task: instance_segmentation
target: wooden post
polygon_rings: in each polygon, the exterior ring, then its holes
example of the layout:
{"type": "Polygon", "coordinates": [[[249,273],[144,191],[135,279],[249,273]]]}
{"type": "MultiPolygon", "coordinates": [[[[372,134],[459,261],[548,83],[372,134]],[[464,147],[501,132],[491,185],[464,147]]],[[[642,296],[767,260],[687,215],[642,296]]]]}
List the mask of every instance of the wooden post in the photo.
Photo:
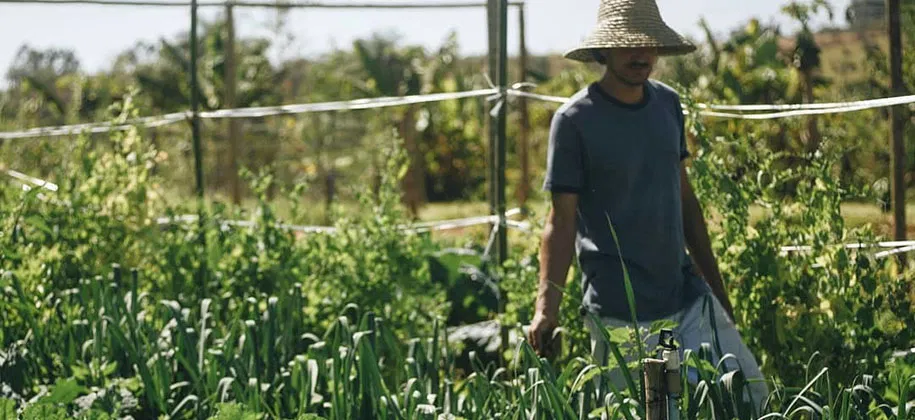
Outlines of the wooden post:
{"type": "MultiPolygon", "coordinates": [[[[325,214],[324,223],[328,225],[333,225],[332,214],[332,210],[336,194],[336,189],[337,173],[336,164],[326,157],[325,143],[326,137],[324,133],[320,133],[318,157],[319,173],[325,175],[325,214]]],[[[337,123],[338,114],[332,112],[329,116],[330,126],[329,135],[332,136],[331,140],[333,143],[333,138],[337,135],[338,131],[337,123]]]]}
{"type": "MultiPolygon", "coordinates": [[[[497,77],[497,54],[498,34],[496,10],[498,0],[487,0],[488,50],[488,55],[487,74],[490,80],[494,83],[497,77]]],[[[490,215],[497,215],[496,202],[496,194],[495,171],[496,129],[495,118],[488,111],[485,118],[488,131],[488,147],[489,151],[488,162],[488,196],[490,208],[490,215]]],[[[486,108],[490,112],[493,105],[491,101],[486,108]]]]}
{"type": "Polygon", "coordinates": [[[668,420],[667,403],[666,379],[665,370],[665,361],[663,360],[646,358],[641,361],[644,369],[644,386],[645,408],[646,420],[668,420]]]}
{"type": "MultiPolygon", "coordinates": [[[[905,165],[904,134],[904,119],[902,106],[890,107],[891,132],[892,201],[894,210],[895,240],[901,241],[906,239],[905,190],[905,181],[904,177],[905,165]]],[[[902,47],[900,21],[900,0],[887,0],[887,10],[889,49],[889,65],[891,81],[891,95],[900,96],[904,94],[904,88],[902,76],[902,47]]],[[[904,253],[899,253],[899,261],[902,266],[905,262],[904,253]]]]}
{"type": "Polygon", "coordinates": [[[197,0],[191,0],[191,25],[189,38],[190,60],[189,64],[190,96],[192,139],[195,162],[196,188],[196,193],[201,205],[203,204],[204,194],[204,189],[202,155],[202,148],[200,138],[200,124],[198,112],[199,107],[197,65],[198,60],[197,37],[197,0]]]}
{"type": "Polygon", "coordinates": [[[418,217],[421,205],[426,201],[425,186],[425,176],[422,168],[423,164],[423,156],[420,147],[420,136],[416,129],[415,111],[415,105],[407,105],[404,110],[404,115],[401,121],[401,134],[407,154],[408,164],[407,171],[403,180],[404,189],[405,191],[404,200],[412,217],[418,217]]]}
{"type": "Polygon", "coordinates": [[[196,275],[196,279],[199,290],[199,298],[207,297],[207,275],[205,221],[205,187],[203,175],[203,153],[201,141],[198,94],[199,90],[198,80],[197,9],[197,0],[191,0],[191,16],[189,40],[190,57],[189,68],[190,99],[191,113],[191,127],[195,166],[198,224],[199,265],[196,275]]]}
{"type": "MultiPolygon", "coordinates": [[[[507,242],[505,213],[506,209],[505,200],[506,123],[507,111],[507,101],[502,100],[496,115],[488,115],[490,152],[489,169],[490,215],[498,215],[498,229],[494,239],[495,265],[501,266],[507,257],[507,242]]],[[[507,81],[507,0],[488,0],[487,6],[489,29],[489,78],[501,92],[505,93],[507,81]]],[[[503,324],[500,329],[501,349],[503,353],[510,349],[508,327],[503,324]]],[[[506,308],[505,291],[500,287],[500,299],[498,312],[504,315],[506,308]]]]}
{"type": "MultiPolygon", "coordinates": [[[[507,258],[507,232],[505,216],[506,208],[506,180],[507,120],[508,98],[503,96],[497,117],[496,146],[496,200],[499,224],[496,240],[496,246],[499,265],[503,264],[507,258]]],[[[502,93],[506,93],[508,82],[507,24],[508,0],[498,0],[498,26],[499,30],[498,55],[498,71],[496,84],[502,93]]]]}
{"type": "MultiPolygon", "coordinates": [[[[528,102],[525,97],[518,98],[519,116],[519,126],[518,149],[520,164],[520,182],[518,188],[517,198],[520,207],[524,208],[529,197],[531,189],[530,160],[530,125],[528,107],[528,102]]],[[[525,35],[525,9],[523,4],[518,6],[519,26],[519,75],[518,80],[522,82],[526,81],[528,66],[528,58],[525,35]]]]}
{"type": "MultiPolygon", "coordinates": [[[[233,4],[230,0],[226,5],[226,39],[225,54],[226,52],[224,77],[225,89],[225,101],[224,108],[233,108],[237,106],[236,100],[237,80],[237,65],[235,43],[235,34],[233,10],[233,4]]],[[[240,122],[235,118],[228,118],[228,159],[230,192],[233,203],[237,205],[241,203],[241,192],[238,162],[240,158],[239,149],[240,122]]]]}

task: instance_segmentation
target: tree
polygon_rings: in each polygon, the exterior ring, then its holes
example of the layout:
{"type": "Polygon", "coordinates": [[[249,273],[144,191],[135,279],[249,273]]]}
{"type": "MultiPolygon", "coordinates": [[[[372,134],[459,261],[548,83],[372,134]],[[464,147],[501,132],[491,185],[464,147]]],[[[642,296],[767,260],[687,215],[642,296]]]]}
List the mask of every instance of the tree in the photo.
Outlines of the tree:
{"type": "MultiPolygon", "coordinates": [[[[722,41],[716,40],[705,20],[699,21],[706,35],[705,47],[697,53],[675,59],[681,63],[667,68],[679,71],[666,75],[675,84],[684,84],[690,96],[698,102],[719,102],[743,104],[795,103],[800,100],[797,74],[787,64],[779,44],[782,37],[778,26],[763,25],[758,19],[752,19],[743,26],[731,33],[728,39],[722,41]]],[[[781,121],[776,121],[777,130],[767,137],[770,147],[776,150],[787,150],[792,147],[786,125],[781,121]]],[[[715,127],[714,121],[709,127],[715,127]]]]}
{"type": "MultiPolygon", "coordinates": [[[[804,103],[811,103],[815,102],[814,87],[818,85],[824,84],[824,80],[816,75],[821,63],[820,55],[821,51],[816,42],[810,26],[810,19],[822,10],[827,12],[829,19],[833,20],[833,10],[825,0],[812,0],[808,3],[795,1],[783,7],[782,11],[801,25],[800,31],[796,34],[793,54],[792,65],[799,74],[803,89],[803,95],[804,103]]],[[[818,149],[822,140],[818,126],[818,118],[810,115],[807,119],[807,151],[812,153],[818,149]]]]}
{"type": "Polygon", "coordinates": [[[74,52],[67,49],[53,48],[41,50],[35,49],[26,44],[20,47],[6,75],[7,81],[14,86],[30,78],[39,79],[45,81],[52,81],[65,75],[75,74],[80,71],[80,63],[74,52]]]}
{"type": "MultiPolygon", "coordinates": [[[[190,99],[189,74],[189,40],[187,34],[182,34],[174,40],[161,39],[157,45],[139,44],[121,56],[117,66],[132,69],[134,79],[141,89],[148,107],[155,113],[165,113],[187,110],[190,99]]],[[[274,105],[279,101],[276,86],[282,75],[273,69],[267,55],[271,43],[263,39],[236,39],[235,46],[237,60],[235,108],[274,105]]],[[[202,110],[214,110],[226,107],[226,76],[228,33],[225,19],[202,24],[202,36],[198,38],[200,55],[199,61],[198,94],[202,110]]],[[[265,163],[274,161],[277,154],[278,143],[274,136],[268,136],[254,153],[241,153],[234,158],[228,147],[222,147],[226,142],[217,141],[216,162],[217,176],[216,183],[221,186],[228,183],[233,191],[238,182],[238,162],[248,156],[254,156],[265,163]]],[[[255,124],[264,124],[263,120],[247,120],[255,124]]]]}
{"type": "MultiPolygon", "coordinates": [[[[877,89],[880,94],[889,95],[889,74],[887,54],[878,43],[868,42],[866,46],[867,54],[869,81],[871,87],[877,89]]],[[[903,38],[903,52],[915,51],[915,0],[902,1],[901,13],[903,38]]],[[[903,55],[903,77],[906,90],[910,92],[915,84],[915,55],[909,53],[903,55]]]]}
{"type": "MultiPolygon", "coordinates": [[[[298,119],[294,134],[303,141],[292,148],[298,171],[311,181],[317,181],[323,190],[325,206],[325,224],[334,223],[330,218],[332,206],[339,195],[337,186],[343,177],[345,167],[364,167],[381,165],[377,161],[377,154],[361,146],[367,133],[383,131],[374,127],[378,122],[363,115],[374,111],[359,111],[359,113],[333,112],[307,114],[298,119]]],[[[354,97],[354,85],[359,79],[362,69],[351,51],[334,51],[314,61],[298,60],[284,63],[282,87],[283,94],[290,100],[301,101],[310,103],[346,100],[354,97]]]]}
{"type": "Polygon", "coordinates": [[[68,113],[68,108],[66,98],[57,85],[59,80],[67,76],[77,75],[80,70],[80,64],[74,52],[66,49],[54,48],[39,50],[25,44],[20,47],[11,65],[6,74],[6,78],[12,90],[18,90],[27,97],[30,93],[38,95],[40,101],[54,110],[40,107],[39,112],[39,119],[50,119],[53,124],[64,124],[68,113]]]}
{"type": "Polygon", "coordinates": [[[794,77],[779,48],[781,34],[778,27],[763,25],[758,19],[752,19],[743,26],[731,33],[728,39],[721,41],[717,40],[703,19],[699,24],[705,29],[706,39],[704,49],[697,53],[677,58],[666,65],[664,77],[689,89],[694,99],[705,102],[716,101],[745,104],[792,102],[800,99],[796,91],[794,77]]]}
{"type": "MultiPolygon", "coordinates": [[[[365,83],[355,85],[367,96],[404,96],[421,94],[422,85],[422,76],[425,54],[421,47],[413,46],[398,49],[396,37],[375,34],[370,39],[354,41],[354,49],[365,73],[365,83]]],[[[400,114],[396,123],[409,159],[407,172],[403,181],[405,202],[412,215],[417,216],[420,205],[426,201],[423,157],[416,131],[416,106],[408,106],[400,114]]]]}
{"type": "MultiPolygon", "coordinates": [[[[426,195],[430,201],[443,201],[467,199],[486,181],[486,154],[482,121],[486,111],[483,99],[464,99],[424,104],[420,110],[417,128],[421,133],[426,179],[426,195]]],[[[456,34],[451,33],[439,49],[429,56],[423,79],[422,93],[468,91],[481,88],[486,85],[476,66],[465,61],[458,54],[459,47],[456,34]]]]}
{"type": "MultiPolygon", "coordinates": [[[[904,89],[907,93],[911,93],[915,82],[915,56],[910,52],[915,50],[915,0],[903,0],[900,12],[903,48],[902,72],[904,89]]],[[[865,38],[868,78],[866,83],[870,89],[876,92],[881,96],[888,96],[892,94],[889,88],[890,76],[887,53],[879,43],[870,42],[865,38]]],[[[888,174],[890,155],[886,150],[878,151],[881,172],[879,175],[884,176],[888,174]]],[[[910,151],[915,145],[911,141],[915,132],[915,124],[906,124],[906,138],[911,140],[904,146],[910,151]]],[[[881,200],[885,203],[890,203],[890,188],[883,188],[881,200]]],[[[915,171],[915,162],[909,159],[907,171],[915,171]]],[[[888,109],[881,112],[885,118],[889,119],[888,109]]],[[[912,118],[913,113],[909,112],[908,119],[912,118]]],[[[889,210],[889,206],[885,206],[883,210],[889,210]]]]}

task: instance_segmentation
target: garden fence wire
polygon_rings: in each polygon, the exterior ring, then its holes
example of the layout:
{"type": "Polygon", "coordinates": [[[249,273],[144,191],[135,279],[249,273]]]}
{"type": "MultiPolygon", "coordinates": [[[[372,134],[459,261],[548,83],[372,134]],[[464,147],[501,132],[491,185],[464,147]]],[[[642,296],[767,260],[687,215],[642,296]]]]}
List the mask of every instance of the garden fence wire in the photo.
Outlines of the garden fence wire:
{"type": "MultiPolygon", "coordinates": [[[[503,107],[506,98],[519,97],[560,104],[567,102],[569,98],[536,94],[517,89],[521,84],[515,84],[503,94],[496,88],[469,91],[395,97],[366,98],[357,100],[294,104],[277,106],[227,109],[198,113],[201,119],[249,118],[310,113],[363,110],[482,97],[503,107]]],[[[838,114],[915,103],[915,95],[899,96],[849,102],[798,104],[729,105],[725,104],[698,104],[701,115],[713,118],[728,118],[758,120],[829,114],[838,114]],[[723,113],[717,111],[737,111],[741,113],[723,113]]],[[[13,140],[68,136],[84,133],[99,133],[127,129],[134,126],[153,128],[188,120],[190,113],[186,112],[138,118],[122,124],[95,123],[35,128],[17,131],[0,132],[0,139],[13,140]]],[[[416,232],[449,230],[482,225],[497,224],[498,216],[489,215],[422,223],[403,228],[416,232]]],[[[915,241],[885,241],[872,244],[859,243],[835,244],[850,249],[881,248],[888,249],[874,254],[878,258],[884,258],[901,253],[915,251],[915,241]]],[[[57,185],[13,170],[7,170],[5,175],[22,183],[25,188],[38,187],[56,191],[57,185]]],[[[327,226],[300,226],[283,224],[279,228],[304,233],[334,233],[334,228],[327,226]]],[[[158,218],[157,224],[197,222],[197,215],[185,215],[173,218],[158,218]]],[[[510,219],[507,227],[530,233],[530,223],[510,219]]],[[[804,245],[786,245],[781,248],[782,253],[811,251],[811,247],[804,245]]],[[[221,221],[224,226],[251,227],[251,222],[233,220],[221,221]]],[[[513,209],[505,213],[505,217],[521,215],[520,209],[513,209]]],[[[499,227],[495,226],[491,233],[495,233],[499,227]]],[[[527,82],[525,87],[533,87],[527,82]]]]}
{"type": "MultiPolygon", "coordinates": [[[[486,77],[490,89],[393,97],[378,97],[353,100],[225,109],[195,113],[198,118],[209,120],[298,115],[313,113],[364,110],[483,97],[492,105],[491,115],[495,117],[510,98],[526,98],[548,103],[563,104],[570,98],[537,94],[526,91],[537,86],[527,82],[518,82],[509,88],[496,86],[486,77]]],[[[697,104],[699,115],[710,118],[765,120],[815,115],[836,114],[888,107],[915,104],[915,95],[910,95],[845,102],[794,104],[756,104],[752,105],[708,104],[697,104]]],[[[289,2],[283,3],[204,1],[194,2],[93,0],[0,0],[0,3],[81,4],[118,6],[197,7],[223,7],[228,6],[278,8],[375,9],[436,9],[487,8],[488,2],[411,3],[407,2],[362,3],[289,2]]],[[[153,129],[192,120],[195,111],[187,111],[137,118],[121,123],[105,122],[39,127],[22,130],[0,132],[0,140],[9,141],[103,133],[139,127],[153,129]]],[[[491,224],[490,241],[499,230],[500,221],[504,221],[506,227],[530,233],[530,223],[506,219],[521,214],[520,209],[513,209],[501,215],[496,214],[424,223],[403,227],[417,232],[444,230],[491,224]]],[[[834,245],[851,249],[884,248],[875,257],[882,258],[915,250],[915,241],[895,241],[872,244],[851,243],[834,245]]],[[[39,187],[54,192],[58,187],[50,182],[10,169],[4,171],[9,178],[22,184],[23,188],[39,187]]],[[[280,228],[305,233],[333,233],[335,228],[324,226],[280,225],[280,228]]],[[[195,214],[169,218],[163,217],[156,221],[160,224],[195,222],[199,219],[195,214]]],[[[811,251],[807,245],[786,245],[781,248],[782,253],[811,251]]],[[[221,221],[224,226],[249,227],[251,222],[234,220],[221,221]]],[[[507,6],[523,6],[525,2],[506,2],[507,6]]]]}

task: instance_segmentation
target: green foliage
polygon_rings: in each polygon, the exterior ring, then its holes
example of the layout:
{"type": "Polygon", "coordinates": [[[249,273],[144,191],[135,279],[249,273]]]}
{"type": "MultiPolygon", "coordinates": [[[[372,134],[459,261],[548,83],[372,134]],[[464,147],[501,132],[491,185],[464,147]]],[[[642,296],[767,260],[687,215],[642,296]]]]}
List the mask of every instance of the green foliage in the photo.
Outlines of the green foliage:
{"type": "Polygon", "coordinates": [[[257,420],[258,418],[257,414],[255,413],[245,411],[244,407],[238,403],[222,403],[217,404],[216,415],[210,418],[212,420],[257,420]]]}
{"type": "MultiPolygon", "coordinates": [[[[267,172],[248,177],[260,200],[255,214],[249,216],[213,202],[203,224],[157,223],[157,215],[175,217],[189,209],[168,208],[155,188],[155,150],[141,142],[135,130],[112,135],[113,147],[107,150],[90,149],[83,138],[75,149],[78,166],[59,168],[60,190],[49,196],[2,187],[3,198],[14,205],[2,207],[4,234],[2,248],[4,293],[0,306],[16,315],[2,318],[3,383],[14,393],[28,398],[40,384],[59,381],[41,403],[100,407],[112,413],[122,411],[147,415],[210,409],[220,392],[230,392],[225,377],[235,378],[234,389],[248,401],[260,401],[261,384],[272,390],[260,410],[288,410],[295,398],[276,400],[275,390],[283,388],[285,365],[316,341],[310,331],[327,329],[355,307],[375,312],[394,343],[394,335],[413,336],[431,333],[433,320],[448,313],[444,284],[433,281],[428,266],[435,250],[427,235],[404,233],[397,186],[405,158],[396,143],[386,148],[387,166],[380,190],[360,197],[365,213],[337,219],[337,234],[298,235],[286,229],[266,200],[272,177],[267,172]],[[229,227],[220,221],[229,217],[248,218],[251,228],[229,227]],[[207,240],[205,254],[195,244],[201,232],[207,240]],[[250,380],[264,381],[252,390],[250,380]],[[137,268],[127,273],[120,264],[137,268]]],[[[128,118],[132,112],[129,101],[118,118],[128,118]]],[[[44,416],[57,408],[35,406],[44,416]]]]}
{"type": "MultiPolygon", "coordinates": [[[[155,223],[155,214],[175,216],[188,209],[168,208],[149,185],[155,183],[155,153],[130,131],[114,138],[111,150],[90,152],[77,147],[82,165],[64,169],[68,179],[54,195],[0,189],[9,206],[2,206],[4,274],[0,308],[13,316],[3,318],[4,378],[22,378],[7,385],[26,418],[190,417],[242,418],[411,418],[441,415],[472,419],[501,417],[576,418],[586,414],[641,418],[644,414],[634,365],[629,386],[604,400],[593,398],[595,376],[609,375],[609,367],[593,365],[577,311],[578,282],[570,282],[562,308],[567,339],[563,356],[550,362],[537,357],[525,341],[512,339],[509,352],[494,360],[476,352],[459,353],[443,325],[449,306],[443,284],[433,280],[428,261],[438,250],[428,237],[403,232],[405,217],[399,205],[398,182],[405,172],[405,153],[390,143],[380,189],[361,195],[364,213],[337,220],[338,233],[298,236],[284,229],[267,197],[273,177],[267,172],[246,175],[259,200],[253,216],[215,203],[207,207],[203,224],[155,223]],[[230,217],[247,218],[249,226],[231,226],[220,222],[230,217]],[[201,232],[207,240],[204,255],[195,242],[201,232]]],[[[837,206],[847,194],[829,176],[830,143],[810,161],[805,172],[780,172],[768,166],[772,156],[736,142],[708,139],[701,124],[690,125],[702,144],[693,167],[694,180],[708,207],[724,215],[716,244],[738,308],[739,322],[776,383],[767,411],[790,417],[805,413],[843,419],[906,416],[912,399],[909,367],[885,372],[879,362],[910,339],[900,321],[911,317],[911,306],[884,260],[866,259],[868,265],[826,245],[867,232],[845,232],[837,206]],[[781,177],[795,179],[801,212],[776,198],[781,177]],[[776,248],[787,240],[816,244],[809,257],[779,257],[776,248]],[[772,212],[753,228],[748,219],[750,203],[769,204],[772,212]],[[734,177],[728,157],[740,158],[746,167],[759,167],[754,176],[734,177]],[[782,316],[782,326],[772,332],[768,315],[782,316]],[[863,322],[867,308],[875,308],[872,322],[863,322]],[[862,382],[858,372],[875,372],[862,382]],[[798,336],[778,335],[782,327],[798,336]]],[[[751,418],[739,397],[743,384],[739,375],[719,372],[704,351],[684,356],[684,365],[700,372],[698,383],[688,383],[682,406],[686,418],[751,418]]],[[[528,320],[538,268],[535,241],[516,248],[517,259],[498,269],[483,268],[508,301],[502,319],[518,337],[528,320]]],[[[614,337],[627,337],[611,331],[604,337],[622,358],[614,337]]]]}
{"type": "Polygon", "coordinates": [[[715,251],[737,310],[738,322],[750,346],[760,352],[764,370],[787,381],[808,364],[807,355],[817,354],[815,366],[829,366],[834,382],[850,385],[861,371],[872,372],[879,370],[892,351],[910,345],[915,338],[905,325],[914,315],[915,302],[907,284],[910,280],[908,272],[900,273],[892,258],[876,259],[873,250],[848,249],[835,245],[852,242],[874,243],[875,237],[868,227],[846,228],[840,210],[842,201],[861,197],[865,192],[846,189],[839,184],[837,158],[841,151],[829,140],[814,154],[793,157],[805,162],[794,170],[778,170],[777,162],[784,155],[751,145],[755,142],[735,137],[709,138],[703,126],[693,120],[691,128],[701,144],[691,170],[696,190],[710,215],[718,215],[721,229],[713,235],[715,251]],[[803,243],[812,247],[806,252],[782,253],[781,246],[803,243]],[[766,213],[756,222],[750,221],[750,206],[760,206],[766,213]],[[790,184],[794,191],[789,195],[780,194],[790,184]]]}
{"type": "Polygon", "coordinates": [[[5,420],[11,420],[16,418],[16,405],[14,401],[9,399],[4,398],[0,398],[0,419],[5,420]]]}
{"type": "MultiPolygon", "coordinates": [[[[484,195],[479,191],[486,182],[486,160],[481,158],[486,152],[483,117],[486,111],[483,98],[469,100],[451,101],[430,104],[419,111],[416,125],[421,134],[421,145],[427,176],[426,194],[430,201],[446,201],[480,197],[484,195]]],[[[428,59],[429,64],[424,73],[425,77],[423,93],[440,92],[460,92],[483,88],[484,84],[480,77],[461,65],[456,35],[452,35],[437,52],[428,59]]]]}
{"type": "MultiPolygon", "coordinates": [[[[500,268],[474,254],[450,255],[427,235],[406,232],[400,185],[409,167],[404,147],[389,140],[387,120],[375,114],[343,113],[256,123],[266,139],[279,132],[305,141],[283,141],[284,148],[314,157],[279,161],[275,152],[244,173],[254,200],[248,211],[213,201],[202,206],[168,203],[163,186],[185,180],[159,148],[184,144],[180,135],[147,140],[135,129],[106,136],[82,136],[75,142],[3,149],[27,159],[61,186],[57,192],[0,187],[0,393],[0,418],[175,418],[257,419],[442,418],[642,418],[638,365],[629,370],[629,387],[600,400],[591,380],[609,374],[609,366],[595,366],[579,309],[581,286],[574,268],[562,304],[563,352],[554,360],[541,360],[521,338],[530,319],[539,268],[539,243],[532,237],[513,237],[512,260],[500,268]],[[321,181],[347,166],[361,171],[349,176],[367,186],[350,195],[360,211],[348,214],[331,205],[328,219],[337,233],[296,233],[286,224],[314,218],[306,198],[313,184],[284,189],[290,179],[321,181]],[[509,351],[495,355],[468,351],[449,337],[455,324],[493,319],[510,327],[509,351]],[[273,198],[287,196],[292,208],[281,214],[273,198]]],[[[744,337],[760,358],[774,390],[765,412],[772,418],[911,418],[915,400],[912,356],[893,354],[915,342],[909,323],[913,317],[912,273],[866,250],[847,250],[833,244],[876,239],[870,227],[848,229],[839,213],[842,201],[874,197],[850,188],[848,158],[856,149],[838,138],[872,129],[870,123],[823,118],[826,141],[810,154],[797,141],[806,128],[795,120],[770,123],[698,122],[695,112],[689,122],[694,154],[690,175],[715,227],[712,237],[744,337]],[[781,254],[782,244],[811,244],[809,252],[781,254]],[[760,219],[751,218],[754,208],[765,209],[760,219]]],[[[377,37],[307,66],[313,73],[288,65],[277,75],[266,60],[266,42],[243,42],[242,104],[274,103],[273,84],[297,86],[282,92],[283,99],[332,100],[357,96],[459,91],[481,87],[481,80],[460,62],[453,38],[435,55],[377,37]]],[[[106,111],[119,123],[148,110],[183,109],[186,42],[179,39],[152,49],[156,60],[145,63],[142,48],[121,60],[122,67],[139,66],[134,75],[146,92],[139,96],[116,83],[106,89],[91,88],[99,79],[65,79],[42,85],[26,78],[18,98],[3,97],[2,116],[15,109],[17,125],[86,117],[123,91],[131,94],[106,111]]],[[[673,68],[689,72],[692,96],[701,101],[797,102],[802,96],[798,70],[816,67],[815,45],[803,44],[797,67],[778,52],[778,31],[753,22],[695,62],[681,61],[673,68]]],[[[401,135],[416,129],[408,161],[422,165],[430,199],[474,196],[484,181],[483,99],[445,102],[395,112],[401,135]]],[[[681,405],[685,418],[752,418],[739,396],[743,385],[740,374],[719,372],[705,350],[685,355],[683,365],[700,373],[698,383],[688,383],[681,405]]],[[[221,25],[206,26],[202,93],[207,107],[221,107],[223,44],[221,25]]],[[[545,82],[540,92],[568,96],[599,74],[578,66],[545,82]]],[[[542,140],[553,108],[531,107],[531,118],[542,140]]],[[[624,329],[603,334],[619,358],[631,332],[624,329]]],[[[543,157],[545,141],[535,141],[534,160],[543,157]]],[[[792,10],[800,20],[820,6],[792,10]]]]}
{"type": "Polygon", "coordinates": [[[67,420],[69,416],[64,408],[58,407],[51,404],[45,404],[41,403],[29,407],[24,411],[22,416],[23,420],[67,420]]]}

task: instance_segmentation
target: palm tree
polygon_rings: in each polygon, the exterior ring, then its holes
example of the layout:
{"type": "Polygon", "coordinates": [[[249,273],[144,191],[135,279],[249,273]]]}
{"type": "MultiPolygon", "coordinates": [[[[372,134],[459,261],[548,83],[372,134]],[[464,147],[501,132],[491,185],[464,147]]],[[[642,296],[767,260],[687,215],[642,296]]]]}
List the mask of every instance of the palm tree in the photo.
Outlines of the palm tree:
{"type": "MultiPolygon", "coordinates": [[[[820,56],[821,51],[816,42],[812,31],[809,25],[810,19],[821,10],[826,10],[831,21],[833,17],[833,12],[826,0],[813,0],[809,3],[793,2],[782,8],[784,13],[791,17],[801,25],[801,29],[796,36],[792,63],[799,75],[803,89],[803,103],[811,103],[815,102],[814,87],[825,82],[816,75],[821,63],[820,56]]],[[[807,120],[807,138],[806,144],[808,152],[813,152],[817,150],[821,142],[821,136],[818,125],[818,118],[810,115],[807,120]]]]}

